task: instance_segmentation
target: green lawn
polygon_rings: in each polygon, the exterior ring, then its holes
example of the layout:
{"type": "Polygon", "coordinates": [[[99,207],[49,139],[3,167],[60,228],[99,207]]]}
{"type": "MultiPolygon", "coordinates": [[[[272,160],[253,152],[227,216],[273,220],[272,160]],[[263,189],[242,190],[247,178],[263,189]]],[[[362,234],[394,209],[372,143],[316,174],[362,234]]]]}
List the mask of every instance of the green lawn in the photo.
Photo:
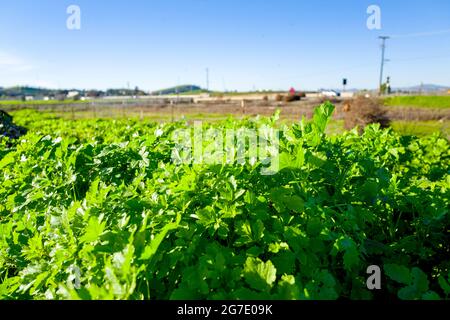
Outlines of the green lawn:
{"type": "Polygon", "coordinates": [[[389,97],[384,99],[384,104],[387,106],[396,106],[409,107],[432,108],[440,108],[438,109],[450,108],[450,95],[446,96],[401,96],[389,97]]]}

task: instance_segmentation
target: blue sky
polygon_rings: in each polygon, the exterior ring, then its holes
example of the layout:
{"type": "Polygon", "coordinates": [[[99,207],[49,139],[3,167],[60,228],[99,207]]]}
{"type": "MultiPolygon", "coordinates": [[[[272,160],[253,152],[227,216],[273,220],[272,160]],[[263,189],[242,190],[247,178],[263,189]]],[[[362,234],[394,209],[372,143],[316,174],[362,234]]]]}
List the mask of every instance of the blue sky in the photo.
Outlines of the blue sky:
{"type": "MultiPolygon", "coordinates": [[[[293,86],[297,89],[339,88],[343,77],[349,78],[349,87],[376,88],[379,75],[380,53],[379,35],[403,35],[444,30],[450,30],[450,1],[446,0],[382,0],[308,1],[296,0],[113,0],[37,0],[4,0],[0,5],[0,86],[31,85],[58,88],[102,88],[136,86],[145,90],[154,90],[178,84],[197,84],[205,87],[205,68],[210,68],[210,89],[223,90],[286,89],[293,86]],[[370,30],[366,27],[367,7],[373,3],[381,7],[382,30],[370,30]],[[66,28],[67,6],[75,4],[81,8],[81,30],[71,31],[66,28]]],[[[390,75],[394,86],[416,85],[422,82],[450,85],[450,32],[422,36],[399,37],[388,41],[386,75],[390,75]]]]}

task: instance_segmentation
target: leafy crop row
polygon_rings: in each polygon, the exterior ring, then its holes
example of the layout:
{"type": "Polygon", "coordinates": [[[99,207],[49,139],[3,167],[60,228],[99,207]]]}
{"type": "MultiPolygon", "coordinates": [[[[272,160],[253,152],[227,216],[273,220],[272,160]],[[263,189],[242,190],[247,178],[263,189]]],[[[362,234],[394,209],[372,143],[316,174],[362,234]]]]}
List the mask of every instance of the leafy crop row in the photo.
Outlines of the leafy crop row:
{"type": "MultiPolygon", "coordinates": [[[[450,241],[449,226],[450,148],[447,140],[436,135],[422,138],[400,136],[391,130],[382,130],[375,125],[367,127],[363,135],[353,131],[331,138],[323,134],[333,108],[329,103],[317,108],[313,121],[280,127],[280,172],[272,176],[260,176],[260,163],[237,165],[175,165],[170,160],[174,145],[170,137],[174,130],[189,126],[185,123],[162,124],[126,121],[85,120],[73,122],[50,118],[37,113],[21,112],[16,115],[16,121],[30,128],[30,132],[13,146],[0,141],[0,298],[7,299],[335,299],[339,298],[362,299],[384,298],[419,299],[450,298],[450,241]],[[366,268],[371,265],[379,265],[383,272],[382,290],[371,291],[366,288],[366,268]]],[[[255,127],[262,124],[277,125],[275,117],[270,119],[230,120],[208,125],[215,128],[255,127]]]]}

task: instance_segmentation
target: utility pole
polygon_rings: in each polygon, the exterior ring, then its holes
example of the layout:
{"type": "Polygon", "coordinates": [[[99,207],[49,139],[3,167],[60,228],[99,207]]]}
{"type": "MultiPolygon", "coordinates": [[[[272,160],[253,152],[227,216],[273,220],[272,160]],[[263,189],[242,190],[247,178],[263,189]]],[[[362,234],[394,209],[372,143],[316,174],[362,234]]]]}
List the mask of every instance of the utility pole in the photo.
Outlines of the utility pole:
{"type": "Polygon", "coordinates": [[[390,95],[392,91],[391,88],[390,79],[390,75],[389,77],[388,75],[387,80],[386,86],[387,94],[390,95]]]}
{"type": "Polygon", "coordinates": [[[382,48],[382,55],[381,62],[380,75],[379,86],[379,90],[380,96],[382,93],[383,75],[384,69],[384,65],[387,60],[385,58],[386,40],[391,38],[387,36],[381,36],[378,38],[382,40],[381,50],[382,48]]]}

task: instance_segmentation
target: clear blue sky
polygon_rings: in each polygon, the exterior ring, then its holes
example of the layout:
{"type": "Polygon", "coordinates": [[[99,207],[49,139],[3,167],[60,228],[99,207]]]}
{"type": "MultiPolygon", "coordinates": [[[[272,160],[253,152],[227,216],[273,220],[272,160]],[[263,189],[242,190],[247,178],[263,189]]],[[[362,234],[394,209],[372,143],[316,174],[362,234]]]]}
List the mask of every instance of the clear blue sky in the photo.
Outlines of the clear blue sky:
{"type": "MultiPolygon", "coordinates": [[[[64,88],[68,87],[105,89],[111,87],[137,86],[145,90],[153,90],[179,84],[197,84],[205,87],[205,68],[209,66],[211,90],[287,89],[292,86],[298,89],[339,88],[343,77],[348,77],[350,87],[376,88],[379,75],[380,49],[377,37],[382,34],[401,35],[446,30],[450,30],[450,0],[376,0],[314,1],[292,0],[111,0],[15,0],[0,2],[0,86],[33,85],[64,88]],[[71,3],[81,7],[81,31],[71,31],[66,28],[66,9],[71,3]],[[367,7],[372,4],[380,5],[382,12],[382,30],[367,30],[367,7]]],[[[388,42],[386,74],[391,76],[394,86],[416,85],[421,82],[450,85],[450,32],[432,35],[395,38],[388,42]]]]}

